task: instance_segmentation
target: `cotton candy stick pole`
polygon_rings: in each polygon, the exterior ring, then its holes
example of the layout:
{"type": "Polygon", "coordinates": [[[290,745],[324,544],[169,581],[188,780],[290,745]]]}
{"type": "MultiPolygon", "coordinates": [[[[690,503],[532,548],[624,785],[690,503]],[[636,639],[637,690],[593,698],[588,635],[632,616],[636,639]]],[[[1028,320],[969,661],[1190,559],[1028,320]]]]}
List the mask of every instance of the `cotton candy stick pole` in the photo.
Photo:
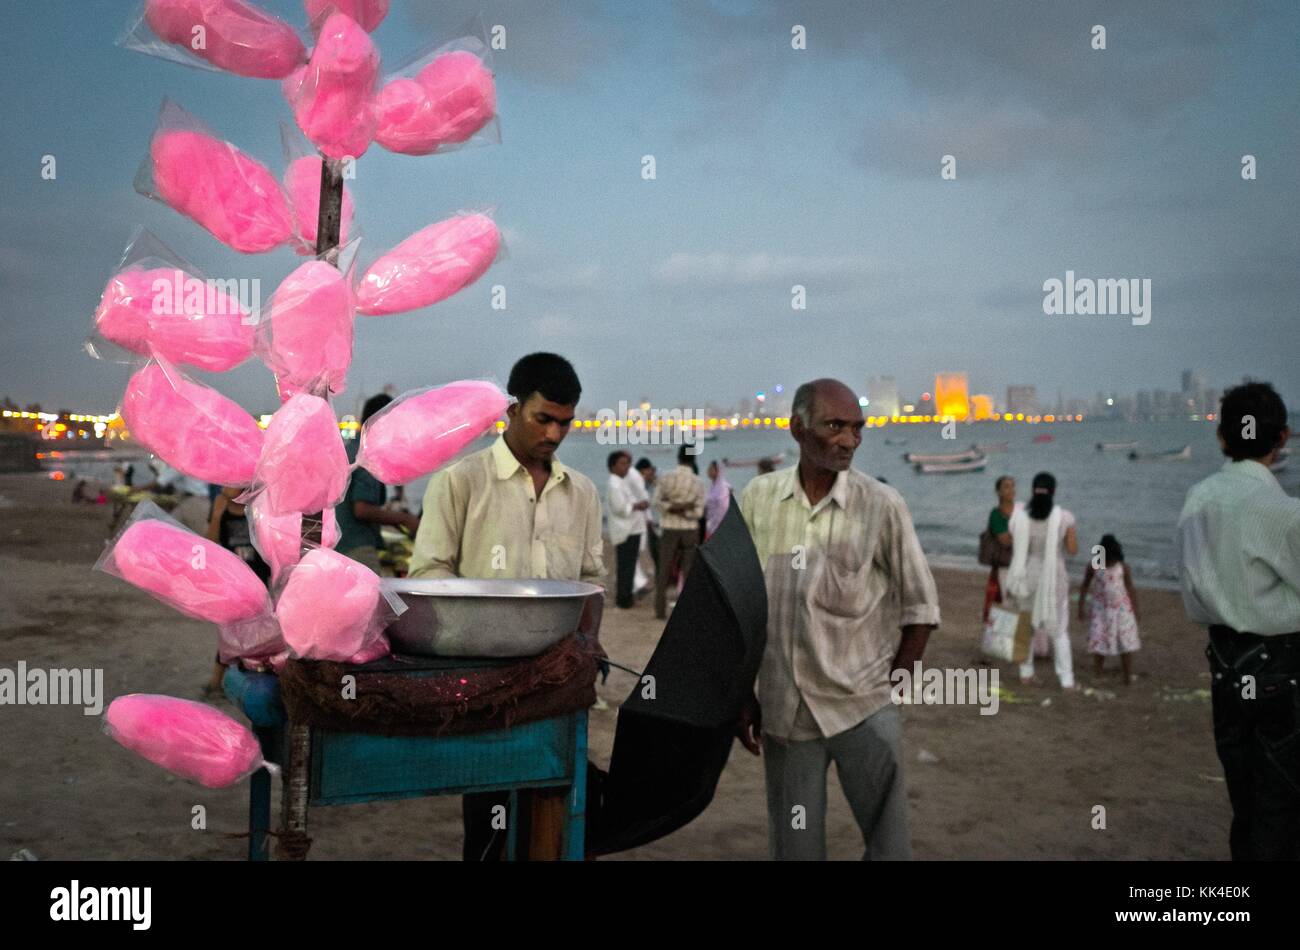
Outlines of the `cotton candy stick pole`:
{"type": "MultiPolygon", "coordinates": [[[[284,787],[282,795],[282,832],[277,847],[277,856],[283,860],[304,860],[311,842],[307,829],[309,786],[308,763],[310,752],[310,728],[304,724],[290,723],[287,731],[286,748],[287,768],[284,773],[284,787]]],[[[343,162],[322,157],[316,251],[317,258],[338,268],[343,196],[343,162]]],[[[321,543],[323,513],[304,514],[302,520],[302,538],[304,542],[321,543]]]]}

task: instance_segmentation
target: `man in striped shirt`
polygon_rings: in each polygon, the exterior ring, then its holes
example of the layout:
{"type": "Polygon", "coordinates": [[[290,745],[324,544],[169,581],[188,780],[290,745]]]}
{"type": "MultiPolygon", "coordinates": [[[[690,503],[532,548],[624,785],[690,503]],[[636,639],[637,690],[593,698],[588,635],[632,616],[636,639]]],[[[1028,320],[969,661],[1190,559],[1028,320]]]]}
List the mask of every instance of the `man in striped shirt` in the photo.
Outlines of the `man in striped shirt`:
{"type": "Polygon", "coordinates": [[[698,451],[697,444],[693,442],[680,446],[677,457],[678,463],[675,469],[659,478],[654,497],[655,507],[659,510],[662,529],[655,583],[655,615],[657,619],[665,619],[667,591],[674,560],[678,560],[682,578],[686,577],[690,572],[699,542],[699,519],[703,516],[706,497],[705,489],[696,472],[694,457],[698,451]]]}
{"type": "Polygon", "coordinates": [[[850,467],[865,422],[855,393],[840,381],[824,379],[801,385],[794,396],[790,430],[801,449],[796,467],[760,476],[747,485],[740,503],[764,572],[768,602],[767,642],[758,677],[758,694],[741,713],[739,737],[748,750],[765,758],[771,856],[779,860],[825,859],[826,773],[832,760],[862,834],[869,859],[910,858],[900,712],[891,700],[891,678],[895,670],[912,671],[940,617],[936,588],[905,503],[898,491],[850,467]]]}
{"type": "Polygon", "coordinates": [[[1178,525],[1183,600],[1190,619],[1207,626],[1215,740],[1233,810],[1230,845],[1233,860],[1300,859],[1300,627],[1300,500],[1285,493],[1270,470],[1290,436],[1286,406],[1267,383],[1251,383],[1229,390],[1222,399],[1217,438],[1229,462],[1190,490],[1178,525]]]}

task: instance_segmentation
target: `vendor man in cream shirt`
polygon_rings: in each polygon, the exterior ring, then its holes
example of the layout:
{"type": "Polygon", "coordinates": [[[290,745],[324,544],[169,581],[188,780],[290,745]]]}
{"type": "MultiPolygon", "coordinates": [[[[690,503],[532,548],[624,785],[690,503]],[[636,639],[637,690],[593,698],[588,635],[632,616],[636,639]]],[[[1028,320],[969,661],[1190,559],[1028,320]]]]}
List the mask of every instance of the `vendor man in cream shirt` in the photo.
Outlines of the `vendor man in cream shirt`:
{"type": "Polygon", "coordinates": [[[747,750],[764,755],[771,857],[780,860],[818,860],[826,858],[825,821],[827,771],[831,762],[860,829],[869,859],[908,859],[911,855],[903,765],[901,714],[890,698],[894,670],[912,670],[940,618],[936,588],[905,502],[896,490],[850,467],[865,424],[856,394],[840,381],[821,379],[800,386],[794,397],[789,431],[801,447],[798,465],[753,479],[742,494],[741,507],[764,571],[768,601],[767,642],[758,677],[758,692],[741,713],[738,733],[747,750]]]}
{"type": "MultiPolygon", "coordinates": [[[[575,580],[605,586],[600,497],[591,480],[559,462],[554,453],[568,433],[582,389],[570,362],[552,353],[536,353],[520,358],[511,371],[506,389],[517,401],[508,408],[508,428],[490,447],[474,453],[433,475],[427,490],[409,569],[409,577],[528,578],[575,580]]],[[[506,794],[486,793],[465,796],[465,859],[496,858],[503,835],[492,835],[492,806],[505,802],[506,794]]]]}

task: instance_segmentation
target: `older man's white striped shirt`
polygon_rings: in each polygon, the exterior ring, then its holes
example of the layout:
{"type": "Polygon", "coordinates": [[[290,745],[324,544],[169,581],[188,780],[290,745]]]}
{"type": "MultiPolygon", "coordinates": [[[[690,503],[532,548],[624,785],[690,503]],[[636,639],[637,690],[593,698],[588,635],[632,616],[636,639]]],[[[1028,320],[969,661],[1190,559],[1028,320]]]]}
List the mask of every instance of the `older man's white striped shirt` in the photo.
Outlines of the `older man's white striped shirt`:
{"type": "Polygon", "coordinates": [[[904,501],[896,490],[854,470],[839,472],[830,494],[812,506],[800,484],[797,466],[753,479],[742,494],[741,508],[763,566],[768,596],[767,644],[761,666],[757,694],[762,711],[764,732],[777,738],[797,740],[832,736],[853,727],[890,702],[890,676],[902,625],[938,624],[940,617],[936,587],[904,501]]]}

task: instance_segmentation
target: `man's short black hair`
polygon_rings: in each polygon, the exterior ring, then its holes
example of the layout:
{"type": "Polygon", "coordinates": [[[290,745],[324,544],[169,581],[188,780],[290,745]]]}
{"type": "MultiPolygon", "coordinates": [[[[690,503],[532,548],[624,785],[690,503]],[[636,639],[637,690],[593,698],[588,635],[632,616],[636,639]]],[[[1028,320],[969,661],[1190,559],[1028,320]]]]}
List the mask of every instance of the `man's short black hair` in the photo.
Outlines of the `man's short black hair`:
{"type": "Polygon", "coordinates": [[[523,357],[514,364],[507,385],[507,392],[522,404],[535,393],[539,393],[544,399],[562,405],[576,405],[581,395],[581,385],[573,366],[564,358],[556,354],[545,352],[538,352],[523,357]]]}
{"type": "Polygon", "coordinates": [[[629,453],[621,450],[616,450],[608,454],[607,461],[607,468],[612,471],[620,458],[626,456],[630,459],[631,457],[629,453]]]}
{"type": "Polygon", "coordinates": [[[639,471],[643,471],[646,469],[654,467],[652,462],[647,457],[643,457],[636,462],[634,467],[639,471]]]}
{"type": "Polygon", "coordinates": [[[364,404],[360,421],[364,424],[369,418],[391,403],[393,401],[393,397],[385,393],[381,393],[369,398],[364,404]]]}
{"type": "Polygon", "coordinates": [[[677,460],[679,464],[688,465],[698,474],[698,469],[696,460],[698,453],[698,444],[694,441],[681,444],[677,453],[677,460]]]}
{"type": "Polygon", "coordinates": [[[1222,398],[1218,431],[1224,442],[1223,453],[1235,461],[1263,458],[1279,445],[1282,431],[1288,426],[1288,414],[1285,404],[1271,384],[1263,382],[1251,382],[1229,389],[1222,398]]]}

